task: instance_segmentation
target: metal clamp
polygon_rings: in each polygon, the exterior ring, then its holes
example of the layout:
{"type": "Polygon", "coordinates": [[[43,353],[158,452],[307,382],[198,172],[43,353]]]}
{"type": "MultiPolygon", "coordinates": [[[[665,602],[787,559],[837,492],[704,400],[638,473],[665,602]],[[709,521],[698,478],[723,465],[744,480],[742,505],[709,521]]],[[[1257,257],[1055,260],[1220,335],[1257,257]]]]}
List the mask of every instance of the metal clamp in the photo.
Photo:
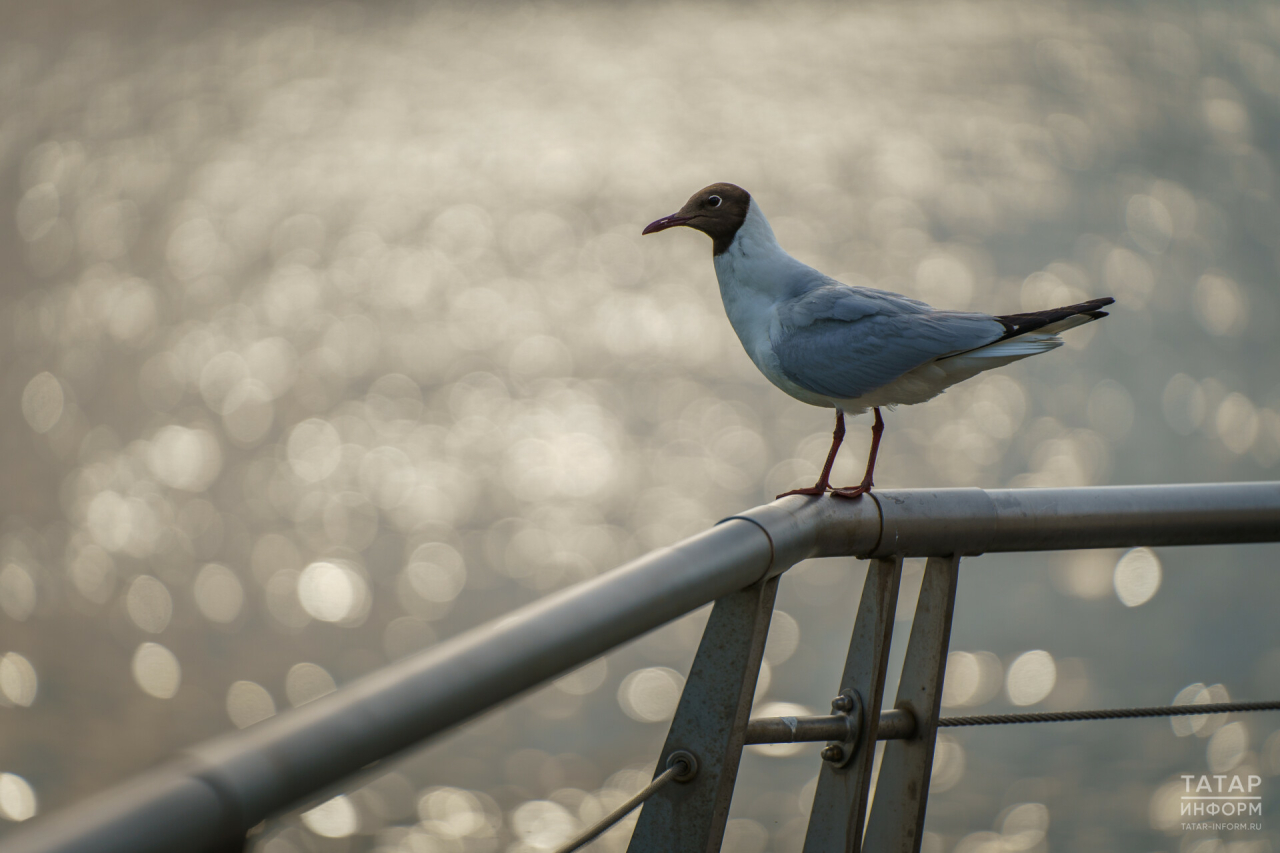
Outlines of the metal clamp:
{"type": "Polygon", "coordinates": [[[846,737],[838,741],[829,741],[820,753],[823,760],[837,767],[844,767],[850,762],[856,753],[859,735],[863,725],[863,707],[861,699],[857,691],[851,688],[846,688],[831,701],[832,716],[840,716],[844,718],[847,730],[846,737]]]}

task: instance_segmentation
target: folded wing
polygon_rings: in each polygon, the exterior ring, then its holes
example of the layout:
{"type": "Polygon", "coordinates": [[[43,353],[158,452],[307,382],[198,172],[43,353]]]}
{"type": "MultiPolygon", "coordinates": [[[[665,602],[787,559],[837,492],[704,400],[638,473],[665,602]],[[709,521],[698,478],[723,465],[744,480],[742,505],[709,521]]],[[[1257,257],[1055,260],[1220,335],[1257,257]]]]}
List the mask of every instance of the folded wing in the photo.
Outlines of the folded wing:
{"type": "Polygon", "coordinates": [[[1006,333],[1006,325],[988,314],[936,311],[924,303],[884,291],[833,284],[814,289],[779,308],[779,325],[770,340],[783,372],[798,385],[810,391],[836,399],[856,399],[929,362],[950,355],[969,352],[997,341],[1006,333]]]}

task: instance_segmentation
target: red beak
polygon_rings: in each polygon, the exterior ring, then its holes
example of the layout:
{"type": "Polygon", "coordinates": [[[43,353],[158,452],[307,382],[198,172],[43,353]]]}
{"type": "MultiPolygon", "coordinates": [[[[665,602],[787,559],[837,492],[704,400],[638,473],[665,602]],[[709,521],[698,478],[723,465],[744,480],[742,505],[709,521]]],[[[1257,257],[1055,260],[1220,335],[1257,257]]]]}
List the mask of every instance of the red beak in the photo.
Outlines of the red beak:
{"type": "Polygon", "coordinates": [[[654,233],[670,228],[687,224],[693,217],[681,215],[677,213],[664,217],[653,222],[646,226],[642,231],[642,235],[654,233]]]}

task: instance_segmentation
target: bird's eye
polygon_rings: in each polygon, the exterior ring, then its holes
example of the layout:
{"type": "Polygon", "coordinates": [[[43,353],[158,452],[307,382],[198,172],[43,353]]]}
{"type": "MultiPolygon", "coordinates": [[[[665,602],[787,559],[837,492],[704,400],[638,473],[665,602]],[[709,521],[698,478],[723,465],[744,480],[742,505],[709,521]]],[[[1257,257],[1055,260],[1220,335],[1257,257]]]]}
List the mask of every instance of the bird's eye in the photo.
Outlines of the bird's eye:
{"type": "Polygon", "coordinates": [[[722,201],[721,197],[713,195],[706,200],[706,206],[713,208],[717,208],[721,205],[722,201]]]}

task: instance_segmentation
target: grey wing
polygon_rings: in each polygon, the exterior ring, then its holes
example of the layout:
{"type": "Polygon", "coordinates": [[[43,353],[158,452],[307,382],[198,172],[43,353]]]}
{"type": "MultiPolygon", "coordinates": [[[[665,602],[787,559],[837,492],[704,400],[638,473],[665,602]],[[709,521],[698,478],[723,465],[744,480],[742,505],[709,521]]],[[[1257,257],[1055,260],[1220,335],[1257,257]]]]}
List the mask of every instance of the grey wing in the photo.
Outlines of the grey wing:
{"type": "Polygon", "coordinates": [[[825,316],[783,313],[781,326],[770,340],[782,371],[796,384],[815,393],[837,399],[855,399],[889,383],[913,369],[941,357],[973,349],[994,342],[1005,332],[1002,323],[986,314],[935,311],[913,300],[904,305],[887,299],[876,299],[877,305],[867,305],[866,294],[857,292],[836,303],[844,303],[836,310],[821,311],[825,316]],[[864,303],[860,309],[851,304],[854,300],[864,303]]]}
{"type": "Polygon", "coordinates": [[[823,320],[853,321],[877,314],[909,314],[936,313],[934,309],[926,303],[903,295],[873,288],[846,285],[819,274],[814,281],[805,282],[803,291],[779,308],[779,316],[785,327],[805,326],[823,320]]]}

